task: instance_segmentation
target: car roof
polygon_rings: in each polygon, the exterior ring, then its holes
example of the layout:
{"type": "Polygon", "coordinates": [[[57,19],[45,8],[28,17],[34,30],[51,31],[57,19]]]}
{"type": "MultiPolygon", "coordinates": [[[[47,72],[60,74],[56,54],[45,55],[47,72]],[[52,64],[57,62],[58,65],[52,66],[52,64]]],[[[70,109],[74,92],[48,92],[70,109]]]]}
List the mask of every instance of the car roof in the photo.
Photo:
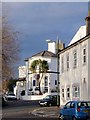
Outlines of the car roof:
{"type": "Polygon", "coordinates": [[[90,101],[78,100],[72,100],[74,101],[69,101],[67,102],[72,102],[76,103],[81,102],[90,102],[90,101]]]}

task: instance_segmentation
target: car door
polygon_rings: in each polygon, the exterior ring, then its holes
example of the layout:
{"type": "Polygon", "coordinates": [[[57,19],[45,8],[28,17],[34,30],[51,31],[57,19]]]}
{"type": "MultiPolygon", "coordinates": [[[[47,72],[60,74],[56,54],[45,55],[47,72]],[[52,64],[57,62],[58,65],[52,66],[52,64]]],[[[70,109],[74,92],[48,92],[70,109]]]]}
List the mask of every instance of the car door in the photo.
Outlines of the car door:
{"type": "Polygon", "coordinates": [[[69,118],[72,120],[72,118],[75,114],[75,102],[71,102],[70,107],[70,111],[69,109],[70,113],[69,116],[70,114],[69,118]]]}
{"type": "Polygon", "coordinates": [[[70,115],[71,115],[70,111],[71,109],[70,108],[71,102],[69,102],[64,106],[63,110],[64,108],[63,113],[64,117],[66,120],[70,120],[70,115]]]}
{"type": "Polygon", "coordinates": [[[52,98],[52,105],[57,105],[57,96],[55,94],[52,98]]]}

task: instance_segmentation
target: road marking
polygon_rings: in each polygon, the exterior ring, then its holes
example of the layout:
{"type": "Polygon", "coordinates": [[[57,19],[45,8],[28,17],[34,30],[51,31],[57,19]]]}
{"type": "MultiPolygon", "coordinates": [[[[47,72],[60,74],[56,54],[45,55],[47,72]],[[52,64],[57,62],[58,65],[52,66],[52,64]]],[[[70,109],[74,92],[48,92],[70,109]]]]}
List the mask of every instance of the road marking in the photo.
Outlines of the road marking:
{"type": "MultiPolygon", "coordinates": [[[[46,110],[45,112],[43,109],[44,108],[38,108],[40,109],[36,109],[32,111],[34,112],[30,113],[36,116],[45,117],[52,117],[56,118],[58,116],[57,112],[49,111],[46,110]]],[[[47,107],[47,109],[48,109],[48,108],[47,107]]]]}

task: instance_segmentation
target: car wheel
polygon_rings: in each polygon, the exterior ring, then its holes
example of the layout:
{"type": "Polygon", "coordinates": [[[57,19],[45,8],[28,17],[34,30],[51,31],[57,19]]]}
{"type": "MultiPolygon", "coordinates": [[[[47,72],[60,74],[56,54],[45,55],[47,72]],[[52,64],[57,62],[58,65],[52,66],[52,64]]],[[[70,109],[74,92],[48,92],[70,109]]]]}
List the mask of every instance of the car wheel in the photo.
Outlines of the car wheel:
{"type": "Polygon", "coordinates": [[[49,107],[51,107],[51,103],[49,103],[49,107]]]}
{"type": "Polygon", "coordinates": [[[59,116],[59,120],[64,120],[64,118],[62,114],[59,116]]]}
{"type": "Polygon", "coordinates": [[[74,116],[72,119],[73,120],[77,120],[74,116]]]}

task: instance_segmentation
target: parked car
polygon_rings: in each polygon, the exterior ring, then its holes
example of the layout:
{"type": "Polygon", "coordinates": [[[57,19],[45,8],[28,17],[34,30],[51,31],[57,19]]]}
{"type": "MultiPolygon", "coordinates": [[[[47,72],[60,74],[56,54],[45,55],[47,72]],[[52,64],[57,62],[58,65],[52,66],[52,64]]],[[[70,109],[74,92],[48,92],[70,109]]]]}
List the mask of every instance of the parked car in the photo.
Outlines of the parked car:
{"type": "Polygon", "coordinates": [[[60,111],[59,116],[60,120],[90,120],[90,101],[70,101],[66,103],[63,108],[60,109],[60,111]]]}
{"type": "Polygon", "coordinates": [[[13,93],[9,93],[5,95],[6,100],[17,100],[17,98],[15,94],[13,93]]]}
{"type": "MultiPolygon", "coordinates": [[[[46,97],[39,101],[39,105],[42,106],[56,106],[57,104],[57,95],[47,95],[46,97]]],[[[60,96],[58,96],[59,100],[60,102],[60,96]]]]}

